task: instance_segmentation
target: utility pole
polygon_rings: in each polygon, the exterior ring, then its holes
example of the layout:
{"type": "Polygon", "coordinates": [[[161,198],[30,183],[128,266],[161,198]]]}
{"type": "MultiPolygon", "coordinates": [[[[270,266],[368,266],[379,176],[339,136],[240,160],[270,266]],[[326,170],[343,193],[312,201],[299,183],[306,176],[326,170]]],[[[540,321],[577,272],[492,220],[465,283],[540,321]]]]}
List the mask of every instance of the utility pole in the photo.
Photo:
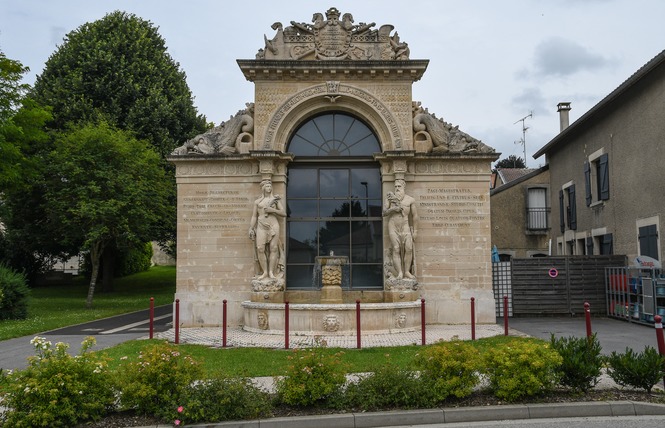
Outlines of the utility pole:
{"type": "Polygon", "coordinates": [[[519,122],[522,122],[522,135],[523,133],[521,140],[517,141],[515,141],[515,144],[521,144],[523,147],[524,159],[523,157],[525,167],[527,166],[526,145],[526,131],[530,128],[525,126],[525,121],[527,118],[531,118],[533,117],[533,113],[531,110],[530,113],[524,117],[513,123],[516,124],[519,122]]]}

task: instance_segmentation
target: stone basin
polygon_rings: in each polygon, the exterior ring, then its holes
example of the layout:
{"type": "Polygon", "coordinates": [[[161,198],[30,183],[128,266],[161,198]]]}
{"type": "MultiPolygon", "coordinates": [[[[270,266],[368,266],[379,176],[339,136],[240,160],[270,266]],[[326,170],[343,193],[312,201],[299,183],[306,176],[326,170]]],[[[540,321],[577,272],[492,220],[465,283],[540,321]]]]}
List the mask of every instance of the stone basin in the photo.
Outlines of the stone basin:
{"type": "MultiPolygon", "coordinates": [[[[289,304],[289,333],[295,335],[347,335],[356,333],[356,304],[289,304]]],[[[361,333],[389,333],[419,331],[421,327],[421,301],[411,302],[379,303],[361,303],[361,333]]],[[[266,334],[284,334],[285,324],[285,304],[279,303],[266,303],[246,301],[242,303],[244,315],[244,330],[266,334]]]]}

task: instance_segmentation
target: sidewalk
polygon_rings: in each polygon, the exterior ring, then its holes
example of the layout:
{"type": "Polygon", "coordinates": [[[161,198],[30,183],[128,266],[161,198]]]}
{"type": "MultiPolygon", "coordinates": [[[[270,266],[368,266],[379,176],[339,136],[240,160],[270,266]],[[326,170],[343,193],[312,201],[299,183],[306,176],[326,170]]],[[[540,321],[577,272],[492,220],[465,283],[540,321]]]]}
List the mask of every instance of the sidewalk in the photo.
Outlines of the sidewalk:
{"type": "MultiPolygon", "coordinates": [[[[240,328],[227,328],[227,347],[250,347],[285,348],[285,335],[262,334],[245,331],[240,328]]],[[[300,336],[290,335],[289,340],[289,348],[301,348],[312,347],[322,343],[329,347],[350,348],[357,348],[357,335],[304,335],[300,336]]],[[[361,347],[382,347],[412,345],[422,345],[422,331],[413,332],[376,334],[361,334],[361,347]]],[[[223,344],[223,333],[220,327],[214,328],[181,328],[179,335],[179,343],[196,344],[222,348],[223,344]]],[[[431,344],[441,340],[449,341],[455,338],[462,340],[470,340],[472,336],[471,325],[427,325],[426,330],[426,343],[431,344]]],[[[491,337],[504,334],[504,327],[495,324],[476,325],[476,339],[491,337]]],[[[154,337],[175,342],[175,330],[171,329],[165,332],[159,333],[154,337]]],[[[515,336],[525,336],[517,330],[509,330],[509,334],[515,336]]]]}

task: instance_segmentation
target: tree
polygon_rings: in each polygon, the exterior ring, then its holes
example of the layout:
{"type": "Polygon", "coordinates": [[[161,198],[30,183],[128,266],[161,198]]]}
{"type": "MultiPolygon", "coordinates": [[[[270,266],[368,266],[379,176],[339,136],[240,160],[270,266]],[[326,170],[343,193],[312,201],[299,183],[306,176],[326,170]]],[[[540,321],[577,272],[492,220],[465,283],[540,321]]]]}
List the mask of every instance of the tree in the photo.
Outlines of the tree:
{"type": "Polygon", "coordinates": [[[41,75],[37,76],[33,92],[35,99],[42,103],[53,107],[54,127],[61,130],[71,123],[79,124],[104,120],[116,128],[133,131],[137,138],[148,140],[163,158],[188,138],[205,130],[206,124],[205,116],[197,116],[191,92],[186,82],[186,75],[167,52],[165,41],[151,23],[131,14],[115,11],[96,21],[81,26],[67,35],[63,44],[49,58],[41,75]]]}
{"type": "Polygon", "coordinates": [[[124,245],[145,242],[152,237],[167,209],[170,192],[170,182],[166,180],[160,157],[147,143],[138,140],[129,132],[114,129],[107,124],[103,123],[99,125],[89,124],[60,135],[48,159],[47,177],[51,177],[45,188],[46,205],[49,216],[45,226],[49,228],[52,235],[65,243],[90,251],[92,271],[86,306],[91,308],[101,259],[105,251],[113,245],[124,245]]]}
{"type": "Polygon", "coordinates": [[[0,52],[0,189],[6,191],[11,186],[17,185],[28,172],[28,161],[26,157],[26,151],[31,146],[44,141],[47,137],[44,131],[44,124],[50,117],[47,111],[38,107],[30,100],[24,97],[30,86],[20,83],[24,74],[30,70],[17,61],[8,59],[4,53],[0,52]]]}
{"type": "MultiPolygon", "coordinates": [[[[206,128],[206,117],[198,115],[183,71],[168,53],[165,42],[154,25],[132,14],[115,11],[96,21],[84,24],[67,34],[63,43],[49,58],[42,73],[37,77],[32,94],[39,103],[52,107],[53,119],[49,126],[58,131],[65,131],[71,126],[82,126],[103,121],[117,129],[132,131],[136,138],[148,141],[162,159],[162,167],[170,173],[162,179],[170,181],[171,193],[166,209],[159,210],[163,215],[161,225],[149,239],[156,240],[165,245],[176,238],[176,198],[174,168],[164,160],[172,150],[194,135],[204,132],[206,128]]],[[[103,270],[105,287],[110,288],[113,275],[112,251],[107,251],[103,270]]],[[[40,204],[39,199],[30,205],[40,204]]],[[[32,213],[40,210],[35,206],[32,213]]]]}
{"type": "Polygon", "coordinates": [[[51,116],[47,110],[38,106],[26,96],[29,86],[20,82],[28,69],[19,62],[8,58],[0,51],[0,222],[3,226],[0,232],[0,260],[18,271],[25,272],[29,279],[43,266],[43,260],[39,254],[37,240],[30,238],[30,232],[38,227],[25,227],[26,235],[19,234],[12,226],[18,218],[21,224],[37,211],[23,211],[19,209],[26,206],[25,200],[32,191],[28,183],[39,177],[40,162],[32,155],[44,147],[48,147],[49,137],[45,130],[45,125],[51,116]],[[29,250],[24,246],[24,242],[30,242],[29,250]]]}
{"type": "Polygon", "coordinates": [[[523,159],[514,155],[511,155],[506,158],[497,161],[495,165],[495,169],[502,168],[526,168],[526,165],[523,159]]]}

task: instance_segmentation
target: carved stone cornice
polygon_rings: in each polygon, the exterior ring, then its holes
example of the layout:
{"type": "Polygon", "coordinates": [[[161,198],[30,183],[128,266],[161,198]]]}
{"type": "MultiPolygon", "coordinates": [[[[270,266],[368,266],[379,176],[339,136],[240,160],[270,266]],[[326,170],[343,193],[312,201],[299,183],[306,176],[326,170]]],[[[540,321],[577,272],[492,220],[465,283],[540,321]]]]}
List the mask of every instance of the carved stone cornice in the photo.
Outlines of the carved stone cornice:
{"type": "Polygon", "coordinates": [[[417,60],[383,61],[376,60],[356,61],[347,60],[339,61],[306,61],[284,60],[236,60],[246,79],[251,82],[268,81],[287,81],[291,80],[304,81],[349,80],[402,80],[414,82],[420,80],[427,68],[429,60],[417,60]]]}

